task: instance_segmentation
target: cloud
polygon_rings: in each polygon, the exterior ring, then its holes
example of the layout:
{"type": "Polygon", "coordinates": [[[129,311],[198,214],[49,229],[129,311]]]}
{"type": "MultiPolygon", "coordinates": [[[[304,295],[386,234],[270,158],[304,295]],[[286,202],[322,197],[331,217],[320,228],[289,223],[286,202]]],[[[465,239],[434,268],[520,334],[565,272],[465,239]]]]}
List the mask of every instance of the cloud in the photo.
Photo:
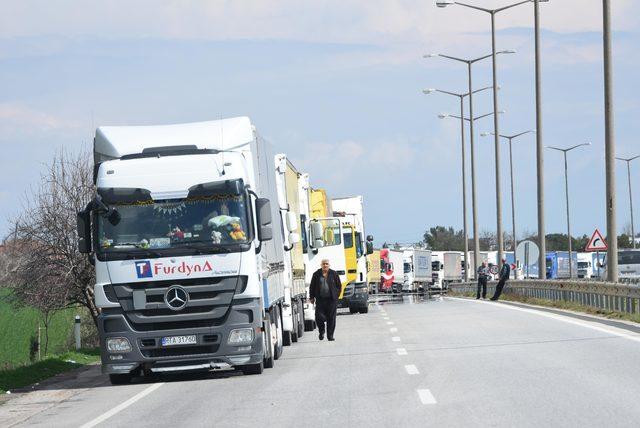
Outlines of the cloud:
{"type": "Polygon", "coordinates": [[[22,104],[10,103],[0,103],[0,128],[5,132],[22,130],[25,131],[45,131],[75,128],[79,127],[78,122],[45,112],[34,109],[22,104]]]}
{"type": "MultiPolygon", "coordinates": [[[[488,16],[462,7],[452,7],[442,10],[435,6],[435,0],[364,1],[360,0],[329,0],[321,2],[302,2],[295,0],[266,1],[262,0],[164,0],[143,0],[135,2],[135,8],[129,1],[115,0],[96,2],[79,2],[68,0],[44,3],[36,0],[24,0],[7,4],[0,19],[0,37],[21,37],[50,35],[77,36],[95,35],[105,37],[153,37],[187,39],[225,40],[234,39],[280,39],[313,42],[396,44],[413,44],[445,39],[455,33],[487,31],[489,24],[488,16]]],[[[601,0],[562,0],[543,5],[543,24],[546,29],[562,32],[598,31],[601,27],[601,0]]],[[[617,0],[613,7],[614,23],[618,30],[637,30],[638,2],[631,0],[617,0]]],[[[522,6],[499,15],[497,21],[498,28],[532,26],[532,7],[522,6]]],[[[508,3],[503,0],[474,1],[488,8],[502,6],[508,3]]]]}

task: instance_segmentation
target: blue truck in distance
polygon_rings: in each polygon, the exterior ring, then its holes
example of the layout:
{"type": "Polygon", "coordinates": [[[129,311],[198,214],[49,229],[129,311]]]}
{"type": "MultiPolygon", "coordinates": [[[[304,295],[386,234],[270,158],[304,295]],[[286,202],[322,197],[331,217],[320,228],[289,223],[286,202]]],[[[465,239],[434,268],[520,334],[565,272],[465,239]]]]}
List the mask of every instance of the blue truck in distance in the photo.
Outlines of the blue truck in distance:
{"type": "MultiPolygon", "coordinates": [[[[546,253],[546,279],[563,279],[570,278],[569,251],[555,251],[546,253]]],[[[572,252],[571,259],[571,264],[574,276],[577,276],[577,252],[572,252]]]]}

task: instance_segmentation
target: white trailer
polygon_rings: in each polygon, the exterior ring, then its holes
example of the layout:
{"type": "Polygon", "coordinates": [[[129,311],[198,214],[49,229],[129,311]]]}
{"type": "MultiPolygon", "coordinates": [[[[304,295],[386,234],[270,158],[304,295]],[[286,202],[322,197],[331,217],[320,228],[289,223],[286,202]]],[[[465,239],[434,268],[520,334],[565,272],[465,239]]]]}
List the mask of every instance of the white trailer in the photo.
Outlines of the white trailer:
{"type": "Polygon", "coordinates": [[[443,276],[444,288],[446,289],[449,283],[462,281],[462,274],[461,253],[453,251],[443,252],[444,275],[443,276]]]}
{"type": "Polygon", "coordinates": [[[279,154],[275,156],[276,182],[278,193],[278,202],[283,226],[284,246],[285,255],[284,262],[285,295],[282,313],[283,337],[283,345],[288,346],[304,334],[304,311],[303,307],[306,296],[305,277],[305,266],[303,258],[303,245],[300,241],[299,232],[302,228],[300,208],[299,181],[301,175],[286,154],[279,154]]]}
{"type": "Polygon", "coordinates": [[[404,276],[403,291],[413,292],[428,289],[432,281],[432,254],[430,250],[412,249],[414,248],[404,250],[404,276]]]}
{"type": "Polygon", "coordinates": [[[237,368],[246,373],[261,373],[264,367],[271,367],[282,352],[282,311],[285,295],[283,235],[275,180],[274,157],[269,146],[256,132],[248,117],[178,125],[103,127],[97,129],[94,144],[95,197],[85,210],[78,214],[79,251],[91,254],[96,270],[95,305],[103,311],[98,318],[102,366],[112,383],[128,383],[134,376],[156,372],[237,368]]]}

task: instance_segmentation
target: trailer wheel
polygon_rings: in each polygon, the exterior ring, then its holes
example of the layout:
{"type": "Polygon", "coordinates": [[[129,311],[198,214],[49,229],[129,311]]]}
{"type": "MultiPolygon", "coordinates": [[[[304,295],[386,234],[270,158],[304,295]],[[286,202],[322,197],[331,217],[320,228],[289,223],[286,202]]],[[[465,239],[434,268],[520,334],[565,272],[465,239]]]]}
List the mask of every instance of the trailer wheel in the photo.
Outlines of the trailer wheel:
{"type": "Polygon", "coordinates": [[[268,312],[264,319],[263,323],[264,327],[263,338],[263,343],[264,355],[263,362],[264,368],[274,368],[274,358],[273,358],[275,350],[274,342],[272,338],[271,330],[272,328],[271,320],[271,316],[268,312]]]}
{"type": "Polygon", "coordinates": [[[282,321],[281,310],[279,306],[277,306],[274,313],[275,317],[276,331],[276,335],[277,339],[275,344],[274,357],[275,360],[278,360],[281,356],[283,352],[283,328],[282,321]]]}
{"type": "Polygon", "coordinates": [[[299,338],[303,337],[305,329],[304,309],[302,300],[298,300],[298,314],[297,337],[299,338]]]}

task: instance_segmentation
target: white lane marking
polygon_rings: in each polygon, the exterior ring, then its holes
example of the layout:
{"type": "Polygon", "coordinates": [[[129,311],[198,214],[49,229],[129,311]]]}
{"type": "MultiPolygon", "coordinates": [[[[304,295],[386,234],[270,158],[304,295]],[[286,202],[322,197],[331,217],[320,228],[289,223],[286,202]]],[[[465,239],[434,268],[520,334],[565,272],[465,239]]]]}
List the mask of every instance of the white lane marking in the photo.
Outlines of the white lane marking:
{"type": "Polygon", "coordinates": [[[415,365],[405,365],[405,369],[409,375],[416,375],[420,373],[415,365]]]}
{"type": "Polygon", "coordinates": [[[407,352],[405,348],[397,348],[396,350],[398,355],[407,355],[407,352]]]}
{"type": "Polygon", "coordinates": [[[452,299],[469,301],[475,303],[488,304],[503,308],[537,315],[549,318],[571,324],[584,327],[586,328],[620,337],[637,342],[640,342],[640,336],[598,326],[588,322],[575,319],[569,317],[546,312],[540,310],[518,307],[510,305],[484,301],[485,302],[466,299],[461,299],[452,297],[448,297],[448,299],[452,299]]]}
{"type": "Polygon", "coordinates": [[[390,317],[386,316],[382,318],[385,320],[389,320],[389,318],[390,317]]]}
{"type": "Polygon", "coordinates": [[[389,322],[388,320],[387,325],[394,325],[394,322],[390,321],[389,322]]]}
{"type": "Polygon", "coordinates": [[[420,389],[418,390],[417,390],[420,400],[424,405],[431,404],[436,404],[437,402],[435,398],[429,389],[420,389]]]}
{"type": "Polygon", "coordinates": [[[393,338],[392,336],[392,341],[395,342],[400,342],[400,337],[396,336],[394,336],[393,338]]]}
{"type": "Polygon", "coordinates": [[[398,330],[399,329],[395,327],[391,327],[393,328],[390,328],[390,332],[393,333],[397,332],[398,330]]]}
{"type": "Polygon", "coordinates": [[[152,392],[161,387],[165,383],[157,383],[150,386],[126,401],[108,411],[94,419],[81,426],[80,428],[90,428],[95,426],[103,422],[125,409],[141,399],[152,392]]]}

